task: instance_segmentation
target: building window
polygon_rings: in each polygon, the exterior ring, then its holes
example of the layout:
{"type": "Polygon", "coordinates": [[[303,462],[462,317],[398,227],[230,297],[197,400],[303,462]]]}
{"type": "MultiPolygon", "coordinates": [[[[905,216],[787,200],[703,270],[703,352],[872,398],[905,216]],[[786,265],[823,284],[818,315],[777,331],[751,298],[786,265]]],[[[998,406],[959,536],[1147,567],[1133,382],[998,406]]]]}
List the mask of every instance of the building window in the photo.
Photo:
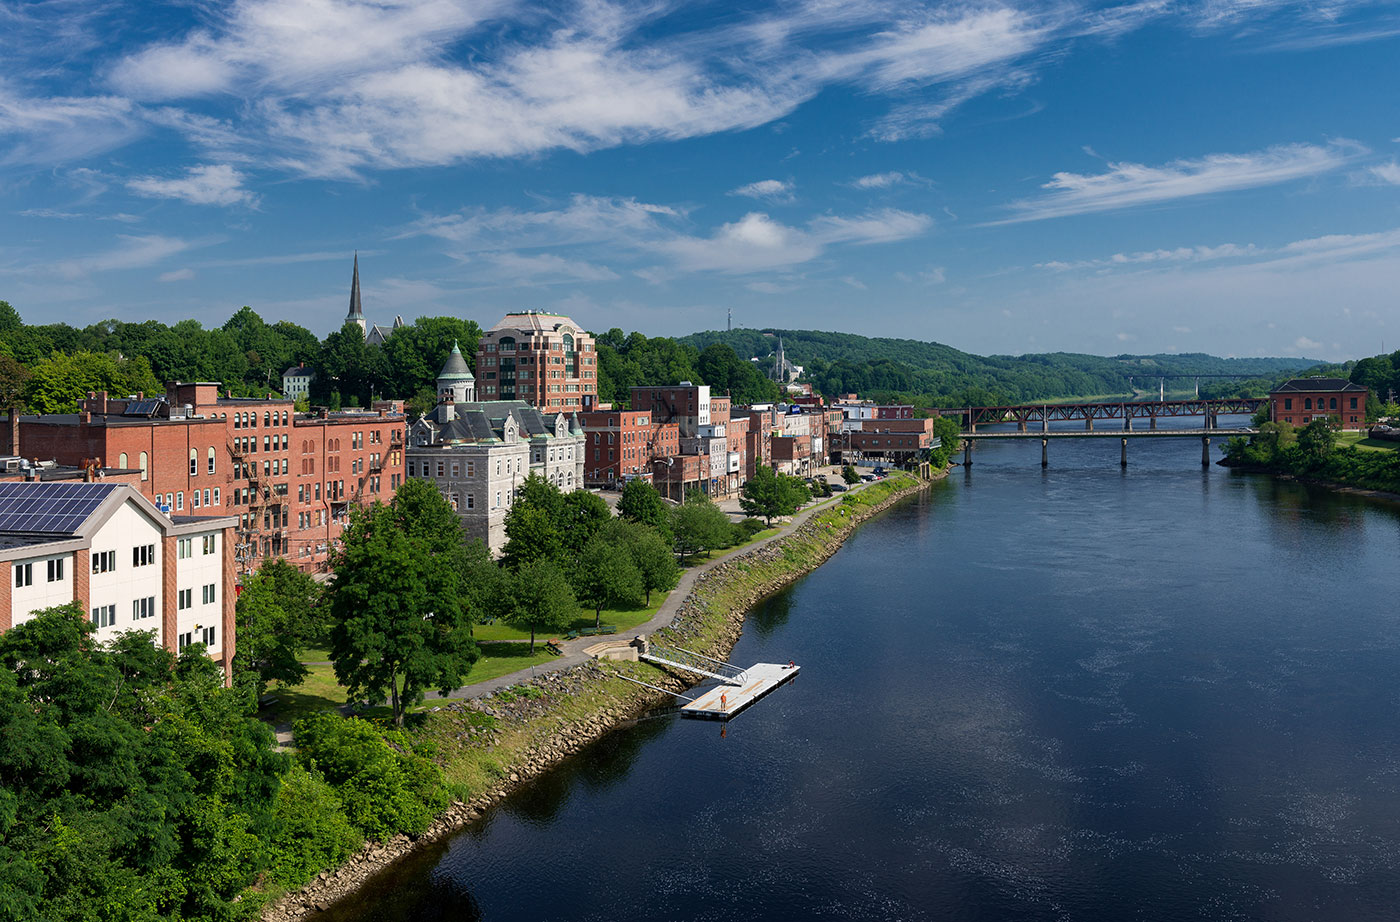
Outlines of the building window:
{"type": "Polygon", "coordinates": [[[220,488],[213,488],[213,504],[217,506],[221,504],[220,492],[220,488]]]}
{"type": "Polygon", "coordinates": [[[206,506],[210,505],[210,489],[206,487],[203,491],[203,497],[204,505],[206,506]]]}
{"type": "Polygon", "coordinates": [[[14,587],[21,588],[32,585],[33,580],[31,563],[20,564],[14,567],[15,579],[14,587]]]}
{"type": "MultiPolygon", "coordinates": [[[[1350,400],[1350,409],[1358,409],[1358,398],[1352,397],[1350,400]]],[[[1356,421],[1354,417],[1352,421],[1356,421]]]]}
{"type": "Polygon", "coordinates": [[[215,554],[217,545],[216,542],[217,535],[207,535],[202,538],[203,546],[203,554],[208,555],[215,554]]]}
{"type": "Polygon", "coordinates": [[[193,641],[193,636],[192,632],[178,634],[178,652],[183,653],[186,648],[192,645],[193,641]]]}
{"type": "Polygon", "coordinates": [[[1335,397],[1329,398],[1328,409],[1337,409],[1337,401],[1335,397]]]}
{"type": "Polygon", "coordinates": [[[207,472],[213,475],[216,471],[216,456],[215,449],[212,445],[208,450],[207,459],[207,472]]]}
{"type": "Polygon", "coordinates": [[[155,563],[155,544],[146,544],[133,547],[133,567],[138,567],[151,565],[155,563]]]}
{"type": "Polygon", "coordinates": [[[1292,404],[1293,404],[1292,398],[1284,398],[1284,410],[1292,410],[1293,408],[1292,404]]]}
{"type": "Polygon", "coordinates": [[[474,494],[468,492],[465,496],[465,508],[469,510],[474,509],[474,494]]]}
{"type": "Polygon", "coordinates": [[[500,508],[502,504],[502,493],[498,490],[495,497],[495,506],[492,508],[500,508]]]}
{"type": "Polygon", "coordinates": [[[216,584],[211,584],[203,585],[202,594],[202,600],[205,605],[214,604],[216,600],[216,584]]]}
{"type": "Polygon", "coordinates": [[[213,648],[216,644],[216,628],[214,626],[203,628],[201,638],[206,647],[213,648]]]}
{"type": "Polygon", "coordinates": [[[191,499],[192,508],[201,508],[201,494],[199,490],[194,490],[191,499]]]}
{"type": "Polygon", "coordinates": [[[47,560],[47,582],[59,582],[63,580],[65,570],[64,563],[64,559],[60,558],[47,560]]]}
{"type": "Polygon", "coordinates": [[[192,608],[192,589],[179,589],[177,596],[177,610],[182,611],[192,608]]]}
{"type": "Polygon", "coordinates": [[[198,474],[198,454],[197,450],[192,448],[189,455],[189,473],[192,477],[198,474]]]}
{"type": "Polygon", "coordinates": [[[147,452],[139,452],[139,468],[141,472],[140,479],[143,481],[147,481],[149,477],[149,461],[147,452]]]}
{"type": "Polygon", "coordinates": [[[177,541],[177,553],[178,559],[187,559],[192,556],[192,538],[179,538],[177,541]]]}
{"type": "Polygon", "coordinates": [[[91,556],[92,574],[109,572],[115,570],[115,565],[116,555],[114,550],[112,551],[105,551],[96,553],[91,556]]]}
{"type": "Polygon", "coordinates": [[[92,620],[95,627],[100,628],[113,626],[115,623],[115,604],[96,607],[92,609],[92,620]]]}
{"type": "Polygon", "coordinates": [[[139,620],[155,616],[155,599],[153,595],[146,597],[133,600],[133,619],[139,620]]]}
{"type": "Polygon", "coordinates": [[[468,460],[465,464],[467,477],[474,477],[474,460],[468,460]]]}

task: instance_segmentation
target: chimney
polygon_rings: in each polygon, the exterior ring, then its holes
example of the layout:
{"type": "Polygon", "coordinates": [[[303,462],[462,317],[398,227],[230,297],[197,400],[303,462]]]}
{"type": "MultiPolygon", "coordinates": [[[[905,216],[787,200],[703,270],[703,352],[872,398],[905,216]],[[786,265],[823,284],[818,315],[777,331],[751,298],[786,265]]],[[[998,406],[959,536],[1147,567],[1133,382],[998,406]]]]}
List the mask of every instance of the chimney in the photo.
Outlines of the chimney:
{"type": "Polygon", "coordinates": [[[85,424],[90,424],[92,417],[91,410],[84,408],[78,414],[80,423],[85,424]]]}

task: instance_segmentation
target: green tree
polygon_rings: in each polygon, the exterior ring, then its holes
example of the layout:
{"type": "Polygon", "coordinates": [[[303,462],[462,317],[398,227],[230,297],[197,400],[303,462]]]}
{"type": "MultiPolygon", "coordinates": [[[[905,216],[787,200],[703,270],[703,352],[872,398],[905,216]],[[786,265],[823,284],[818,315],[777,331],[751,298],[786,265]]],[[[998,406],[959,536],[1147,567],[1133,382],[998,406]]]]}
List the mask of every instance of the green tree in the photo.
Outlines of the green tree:
{"type": "Polygon", "coordinates": [[[652,591],[669,591],[675,587],[679,579],[680,571],[672,552],[666,541],[652,529],[636,526],[640,532],[631,543],[630,547],[633,559],[642,580],[646,604],[650,604],[652,591]]]}
{"type": "Polygon", "coordinates": [[[402,725],[406,707],[421,701],[427,688],[438,688],[444,693],[458,686],[478,655],[460,585],[460,576],[449,558],[434,554],[432,541],[407,534],[391,508],[378,504],[354,512],[333,562],[336,575],[328,591],[333,622],[330,653],[337,677],[352,700],[362,697],[389,701],[395,725],[402,725]]]}
{"type": "Polygon", "coordinates": [[[1336,441],[1336,430],[1331,419],[1324,417],[1317,417],[1298,433],[1297,442],[1299,451],[1308,462],[1315,465],[1324,462],[1333,451],[1336,441]]]}
{"type": "Polygon", "coordinates": [[[577,598],[595,609],[595,627],[600,625],[601,609],[636,604],[642,600],[645,590],[643,578],[626,543],[608,539],[607,535],[598,533],[585,545],[579,559],[574,582],[577,598]]]}
{"type": "Polygon", "coordinates": [[[682,559],[692,554],[725,546],[731,538],[730,520],[706,494],[698,490],[691,490],[683,502],[670,510],[670,529],[677,555],[682,559]]]}
{"type": "Polygon", "coordinates": [[[234,664],[235,677],[252,682],[258,696],[264,694],[270,682],[276,681],[285,686],[301,685],[309,671],[299,660],[304,641],[305,620],[290,615],[279,602],[273,577],[260,573],[245,582],[236,604],[237,642],[234,664]]]}
{"type": "Polygon", "coordinates": [[[669,521],[668,506],[657,490],[649,483],[641,479],[634,479],[627,482],[623,489],[619,502],[618,510],[621,517],[652,528],[664,536],[669,533],[669,521]]]}
{"type": "Polygon", "coordinates": [[[555,562],[547,558],[522,563],[511,580],[504,581],[500,608],[502,621],[521,630],[528,630],[531,634],[530,651],[533,655],[536,634],[563,631],[571,625],[577,614],[577,601],[563,572],[555,562]]]}
{"type": "Polygon", "coordinates": [[[754,476],[747,481],[741,492],[740,506],[747,515],[764,517],[771,527],[773,517],[791,515],[804,503],[810,499],[810,493],[805,484],[798,478],[776,472],[767,467],[758,467],[754,476]]]}
{"type": "Polygon", "coordinates": [[[565,545],[561,525],[564,497],[556,486],[537,474],[532,473],[522,483],[505,517],[506,544],[503,549],[503,565],[514,571],[526,563],[559,558],[565,545]]]}
{"type": "Polygon", "coordinates": [[[286,612],[298,632],[302,646],[323,644],[328,641],[329,623],[328,607],[324,603],[323,586],[310,576],[283,558],[275,558],[261,567],[257,574],[270,580],[277,604],[286,612]]]}
{"type": "Polygon", "coordinates": [[[848,485],[854,485],[860,481],[860,477],[855,468],[852,464],[845,464],[842,470],[842,480],[848,485]]]}
{"type": "Polygon", "coordinates": [[[611,510],[601,497],[584,489],[577,489],[564,496],[561,505],[559,525],[563,550],[570,560],[577,561],[588,543],[613,517],[611,510]]]}

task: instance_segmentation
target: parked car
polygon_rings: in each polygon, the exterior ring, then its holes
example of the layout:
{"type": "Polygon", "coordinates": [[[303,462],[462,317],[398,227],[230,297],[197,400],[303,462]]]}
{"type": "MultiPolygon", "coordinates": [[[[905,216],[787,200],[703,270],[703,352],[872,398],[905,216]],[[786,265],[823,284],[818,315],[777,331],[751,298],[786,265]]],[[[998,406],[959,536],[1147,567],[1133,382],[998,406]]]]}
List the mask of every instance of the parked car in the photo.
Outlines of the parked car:
{"type": "Polygon", "coordinates": [[[877,477],[873,474],[868,473],[861,475],[861,480],[865,482],[873,482],[877,477]]]}
{"type": "Polygon", "coordinates": [[[848,489],[847,485],[842,482],[833,482],[828,484],[831,491],[836,492],[846,492],[848,489]]]}

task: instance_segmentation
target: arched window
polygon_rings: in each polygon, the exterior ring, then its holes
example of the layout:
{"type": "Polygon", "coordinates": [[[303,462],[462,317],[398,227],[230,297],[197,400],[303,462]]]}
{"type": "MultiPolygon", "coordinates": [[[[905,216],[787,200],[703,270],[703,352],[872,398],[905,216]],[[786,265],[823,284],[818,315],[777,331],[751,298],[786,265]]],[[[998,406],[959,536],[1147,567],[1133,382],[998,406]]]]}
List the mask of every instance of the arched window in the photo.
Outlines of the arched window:
{"type": "Polygon", "coordinates": [[[265,428],[271,425],[270,418],[270,413],[265,410],[263,424],[265,428]]]}
{"type": "Polygon", "coordinates": [[[241,414],[235,414],[233,428],[237,429],[241,428],[241,414]]]}
{"type": "Polygon", "coordinates": [[[1309,398],[1305,398],[1304,403],[1304,409],[1312,409],[1312,400],[1309,396],[1309,398]]]}
{"type": "Polygon", "coordinates": [[[289,411],[282,411],[282,425],[286,427],[289,423],[289,411]]]}
{"type": "Polygon", "coordinates": [[[189,454],[189,474],[193,476],[198,474],[198,454],[197,449],[191,448],[189,454]]]}
{"type": "Polygon", "coordinates": [[[1329,399],[1329,409],[1337,409],[1337,399],[1334,397],[1329,399]]]}
{"type": "Polygon", "coordinates": [[[148,470],[149,466],[147,452],[143,451],[139,453],[138,461],[141,474],[140,480],[144,481],[148,480],[149,474],[148,470]]]}
{"type": "Polygon", "coordinates": [[[214,446],[210,446],[208,449],[207,458],[207,470],[209,474],[214,474],[216,471],[216,454],[214,446]]]}
{"type": "Polygon", "coordinates": [[[119,454],[118,459],[118,468],[122,469],[126,469],[128,464],[128,454],[124,452],[119,454]]]}

